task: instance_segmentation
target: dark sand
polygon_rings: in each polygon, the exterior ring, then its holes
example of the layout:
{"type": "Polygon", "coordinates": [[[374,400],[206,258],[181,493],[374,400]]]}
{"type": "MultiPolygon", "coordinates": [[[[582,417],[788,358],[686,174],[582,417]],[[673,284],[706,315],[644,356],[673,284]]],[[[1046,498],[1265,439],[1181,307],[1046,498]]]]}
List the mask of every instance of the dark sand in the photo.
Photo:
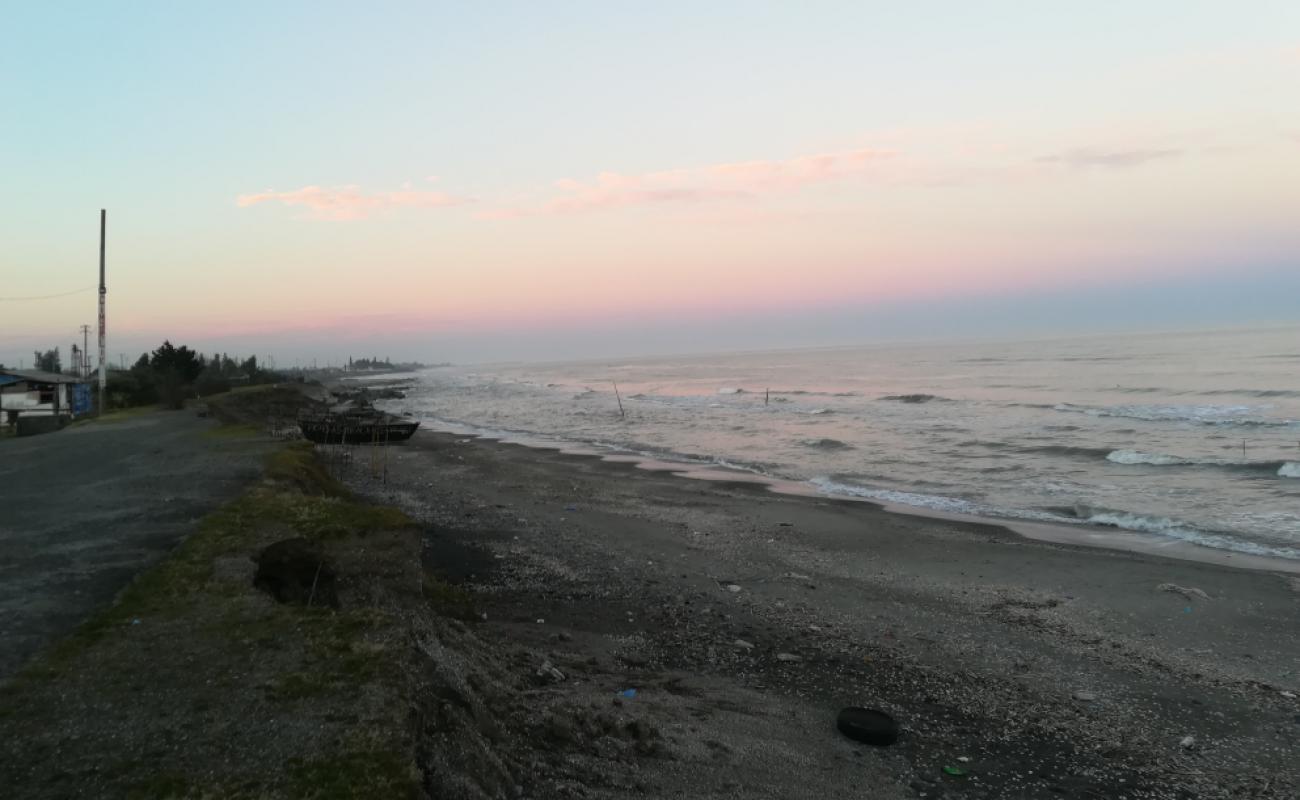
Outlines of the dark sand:
{"type": "Polygon", "coordinates": [[[349,471],[352,484],[378,500],[398,503],[429,525],[425,549],[430,568],[470,588],[487,622],[451,628],[423,647],[458,688],[444,705],[496,709],[497,719],[472,730],[430,725],[425,768],[453,796],[705,797],[1294,798],[1300,790],[1300,583],[1286,575],[1026,539],[998,526],[893,514],[866,503],[774,494],[754,484],[696,481],[587,457],[422,432],[408,446],[389,450],[387,485],[373,477],[369,456],[357,455],[349,471]],[[859,704],[887,710],[903,724],[903,738],[889,749],[860,745],[835,732],[838,709],[859,704]],[[1186,595],[1157,588],[1164,583],[1195,590],[1186,595]]]}

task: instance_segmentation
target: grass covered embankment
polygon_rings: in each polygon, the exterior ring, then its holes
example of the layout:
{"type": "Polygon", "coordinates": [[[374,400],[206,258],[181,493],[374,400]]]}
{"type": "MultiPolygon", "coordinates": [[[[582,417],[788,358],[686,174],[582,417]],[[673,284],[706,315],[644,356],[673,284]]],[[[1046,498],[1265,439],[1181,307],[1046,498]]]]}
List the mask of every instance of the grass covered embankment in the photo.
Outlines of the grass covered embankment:
{"type": "MultiPolygon", "coordinates": [[[[115,601],[25,666],[0,692],[0,783],[12,797],[409,797],[420,792],[412,709],[418,680],[410,627],[426,604],[417,528],[403,512],[358,502],[318,465],[310,444],[286,444],[268,457],[264,478],[233,501],[203,519],[165,561],[137,576],[115,601]],[[282,602],[254,585],[258,556],[269,544],[297,538],[332,577],[337,609],[318,602],[282,602]]],[[[256,436],[229,407],[221,416],[235,422],[220,435],[256,436]]]]}

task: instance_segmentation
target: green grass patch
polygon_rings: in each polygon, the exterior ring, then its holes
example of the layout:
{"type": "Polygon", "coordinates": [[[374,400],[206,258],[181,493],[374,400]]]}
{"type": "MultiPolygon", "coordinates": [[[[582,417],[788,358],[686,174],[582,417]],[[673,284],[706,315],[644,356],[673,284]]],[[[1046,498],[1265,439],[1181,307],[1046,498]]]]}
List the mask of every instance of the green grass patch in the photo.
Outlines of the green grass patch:
{"type": "Polygon", "coordinates": [[[425,601],[434,612],[442,616],[468,621],[478,620],[478,613],[474,608],[472,596],[465,590],[427,574],[423,577],[422,592],[425,601]]]}
{"type": "Polygon", "coordinates": [[[256,425],[246,423],[222,425],[205,431],[203,435],[212,438],[249,438],[263,435],[263,429],[256,425]]]}
{"type": "Polygon", "coordinates": [[[172,798],[184,798],[190,795],[191,789],[191,782],[184,775],[169,773],[165,773],[148,777],[133,784],[127,791],[127,800],[168,800],[172,798]]]}
{"type": "Polygon", "coordinates": [[[176,548],[166,561],[143,572],[121,593],[115,605],[95,614],[41,658],[34,661],[17,676],[26,680],[54,680],[64,675],[68,666],[106,636],[151,617],[173,618],[186,612],[186,603],[200,592],[220,598],[213,585],[212,565],[215,558],[235,554],[251,556],[262,546],[251,532],[268,526],[318,541],[325,541],[411,527],[415,523],[399,509],[369,505],[349,498],[344,488],[318,465],[309,444],[295,443],[273,453],[268,460],[266,473],[277,485],[256,487],[201,520],[197,531],[176,548]],[[319,494],[301,494],[307,488],[319,494]]]}
{"type": "MultiPolygon", "coordinates": [[[[83,713],[85,698],[105,699],[108,718],[139,702],[163,704],[149,713],[164,721],[175,707],[188,711],[187,725],[203,726],[229,712],[227,706],[268,710],[249,735],[260,736],[267,719],[339,728],[328,750],[298,748],[298,760],[232,767],[165,756],[123,760],[122,752],[169,753],[173,731],[167,722],[122,727],[122,743],[90,744],[78,755],[84,765],[100,757],[99,773],[114,796],[137,798],[261,797],[321,798],[417,797],[422,779],[414,764],[406,719],[408,683],[402,599],[413,598],[419,558],[409,531],[416,525],[403,511],[360,503],[318,463],[310,443],[282,445],[266,458],[265,480],[201,519],[194,531],[161,563],[141,573],[115,601],[34,660],[0,690],[0,733],[21,740],[20,730],[46,731],[77,723],[60,715],[83,713]],[[252,585],[251,560],[270,542],[294,536],[312,538],[344,565],[344,574],[367,588],[357,606],[335,609],[274,603],[252,585]]],[[[427,577],[424,597],[441,613],[468,618],[474,613],[467,592],[427,577]]],[[[32,742],[24,757],[54,764],[59,757],[44,740],[32,742]]],[[[258,743],[240,740],[227,743],[232,752],[260,753],[258,743]]],[[[235,425],[218,435],[241,436],[251,426],[235,425]]]]}
{"type": "Polygon", "coordinates": [[[349,492],[335,479],[328,472],[315,456],[314,446],[309,442],[297,442],[277,451],[270,456],[267,462],[265,475],[270,480],[288,484],[308,495],[323,495],[339,497],[347,496],[349,492]]]}
{"type": "Polygon", "coordinates": [[[420,776],[413,762],[405,754],[384,750],[368,750],[333,754],[319,759],[291,764],[289,768],[289,792],[291,796],[313,800],[350,800],[354,798],[414,798],[419,796],[420,776]]]}

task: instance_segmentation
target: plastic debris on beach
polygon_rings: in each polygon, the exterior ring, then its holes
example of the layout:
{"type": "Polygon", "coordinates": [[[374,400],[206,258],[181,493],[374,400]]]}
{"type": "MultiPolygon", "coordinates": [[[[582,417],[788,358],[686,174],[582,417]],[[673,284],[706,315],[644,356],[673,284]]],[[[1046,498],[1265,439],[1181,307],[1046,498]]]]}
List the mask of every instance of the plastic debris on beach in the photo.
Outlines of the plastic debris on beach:
{"type": "Polygon", "coordinates": [[[733,593],[737,593],[742,591],[742,587],[736,584],[727,584],[725,586],[726,590],[733,593]]]}
{"type": "Polygon", "coordinates": [[[942,768],[943,773],[953,776],[963,776],[967,774],[965,770],[960,767],[949,765],[947,765],[942,768]]]}
{"type": "Polygon", "coordinates": [[[620,691],[619,694],[622,698],[633,699],[637,696],[637,690],[634,688],[630,688],[620,691]]]}
{"type": "Polygon", "coordinates": [[[535,674],[540,678],[548,679],[559,682],[567,679],[564,673],[553,665],[548,659],[538,669],[535,674]]]}
{"type": "Polygon", "coordinates": [[[1212,598],[1204,591],[1195,587],[1185,587],[1170,583],[1163,583],[1156,587],[1157,591],[1161,591],[1179,594],[1189,600],[1193,600],[1197,599],[1209,601],[1212,598]]]}

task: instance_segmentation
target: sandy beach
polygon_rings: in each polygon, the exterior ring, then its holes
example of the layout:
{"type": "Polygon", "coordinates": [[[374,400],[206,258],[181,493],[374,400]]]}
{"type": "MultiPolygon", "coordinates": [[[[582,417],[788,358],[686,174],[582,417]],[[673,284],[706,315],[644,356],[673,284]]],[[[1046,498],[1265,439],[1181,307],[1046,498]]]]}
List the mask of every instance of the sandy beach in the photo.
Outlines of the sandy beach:
{"type": "Polygon", "coordinates": [[[424,728],[427,786],[451,796],[817,797],[832,792],[878,797],[1125,798],[1294,797],[1298,789],[1300,584],[1290,575],[1027,539],[999,526],[902,515],[866,503],[775,494],[754,483],[692,480],[606,460],[422,431],[407,447],[390,451],[386,483],[358,464],[345,472],[351,485],[373,499],[398,505],[426,524],[425,561],[429,570],[471,591],[476,617],[444,628],[436,646],[446,701],[424,728]],[[835,731],[835,713],[849,704],[884,709],[903,726],[900,742],[884,749],[856,743],[835,731]]]}

